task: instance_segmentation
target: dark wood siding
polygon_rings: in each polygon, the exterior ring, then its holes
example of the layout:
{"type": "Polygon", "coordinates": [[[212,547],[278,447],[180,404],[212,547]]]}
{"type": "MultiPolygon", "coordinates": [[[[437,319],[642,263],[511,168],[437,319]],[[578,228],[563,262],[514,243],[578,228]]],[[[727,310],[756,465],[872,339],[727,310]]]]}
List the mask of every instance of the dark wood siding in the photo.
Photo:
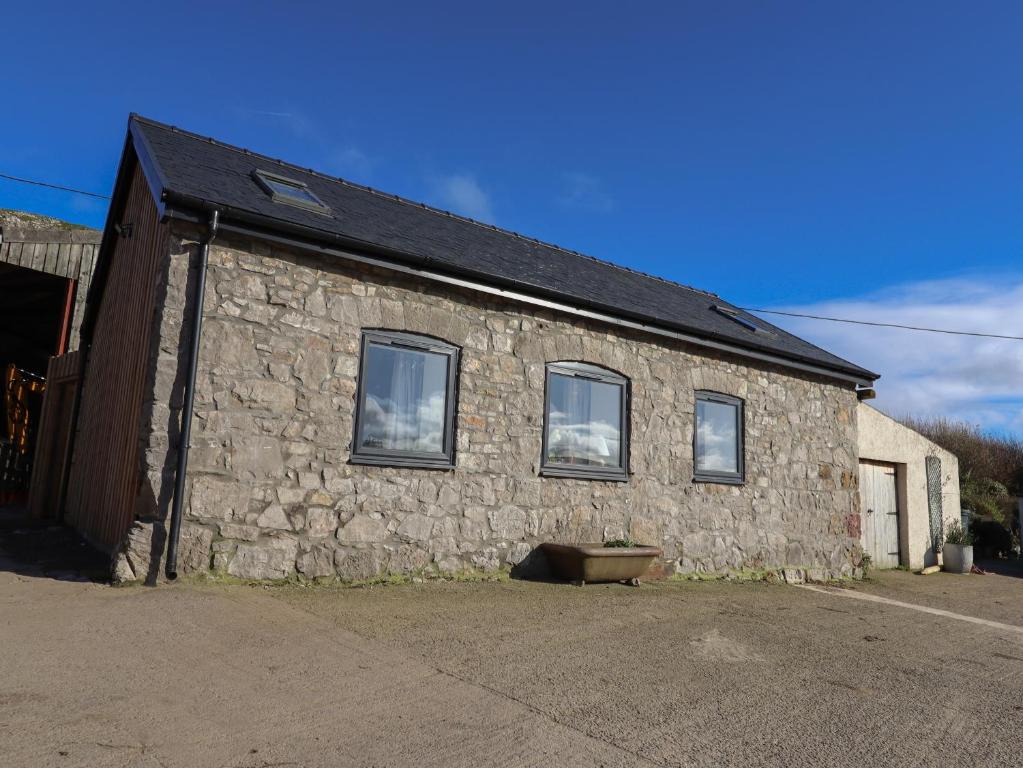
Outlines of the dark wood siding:
{"type": "Polygon", "coordinates": [[[88,355],[66,509],[67,519],[96,545],[110,552],[116,551],[132,522],[140,474],[139,422],[145,387],[151,386],[148,361],[158,273],[167,251],[167,227],[159,222],[157,210],[140,167],[136,163],[121,222],[133,223],[132,237],[119,239],[113,250],[109,273],[97,317],[92,345],[88,355]]]}
{"type": "Polygon", "coordinates": [[[76,351],[50,358],[46,380],[46,387],[37,437],[37,442],[29,495],[29,510],[35,516],[45,518],[57,518],[64,479],[74,398],[78,387],[80,372],[80,352],[76,351]]]}

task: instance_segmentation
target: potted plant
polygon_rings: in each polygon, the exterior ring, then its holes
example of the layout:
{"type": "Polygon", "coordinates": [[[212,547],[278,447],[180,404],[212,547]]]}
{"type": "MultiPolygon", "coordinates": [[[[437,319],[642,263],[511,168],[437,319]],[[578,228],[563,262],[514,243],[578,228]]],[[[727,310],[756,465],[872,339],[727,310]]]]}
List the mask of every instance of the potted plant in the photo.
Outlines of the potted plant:
{"type": "Polygon", "coordinates": [[[953,573],[970,573],[973,565],[973,542],[971,533],[961,525],[960,521],[956,520],[950,524],[945,536],[945,542],[942,548],[943,570],[953,573]]]}
{"type": "Polygon", "coordinates": [[[541,547],[555,575],[580,585],[590,582],[607,582],[624,581],[635,587],[640,584],[640,578],[655,560],[663,554],[659,547],[641,545],[627,538],[611,540],[604,543],[574,544],[543,543],[541,547]]]}

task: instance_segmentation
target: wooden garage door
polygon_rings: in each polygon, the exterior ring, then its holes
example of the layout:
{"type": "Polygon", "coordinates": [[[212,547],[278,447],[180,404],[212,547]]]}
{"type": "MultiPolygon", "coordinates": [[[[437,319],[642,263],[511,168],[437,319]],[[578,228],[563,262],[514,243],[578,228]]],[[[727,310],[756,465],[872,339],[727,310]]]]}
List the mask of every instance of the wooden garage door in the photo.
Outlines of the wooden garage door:
{"type": "Polygon", "coordinates": [[[899,527],[895,465],[877,462],[860,461],[861,524],[861,538],[864,551],[870,554],[874,568],[891,568],[899,566],[899,527]]]}

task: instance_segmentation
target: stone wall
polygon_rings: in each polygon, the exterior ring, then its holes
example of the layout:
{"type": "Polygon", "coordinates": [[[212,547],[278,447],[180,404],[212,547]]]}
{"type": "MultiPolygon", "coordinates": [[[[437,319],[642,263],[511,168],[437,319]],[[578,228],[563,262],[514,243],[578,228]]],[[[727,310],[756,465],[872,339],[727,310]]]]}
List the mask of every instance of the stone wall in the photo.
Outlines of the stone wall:
{"type": "MultiPolygon", "coordinates": [[[[601,541],[623,535],[663,546],[668,567],[677,572],[798,568],[818,577],[851,574],[858,557],[856,399],[852,389],[828,380],[521,305],[331,258],[301,254],[255,242],[219,239],[211,250],[180,570],[212,568],[245,578],[318,577],[366,578],[385,572],[488,570],[521,562],[540,541],[601,541]],[[349,465],[360,335],[363,327],[401,330],[435,336],[462,347],[456,428],[457,468],[451,471],[349,465]],[[632,380],[630,478],[627,483],[539,477],[545,362],[582,360],[616,370],[632,380]],[[747,482],[741,486],[693,483],[692,433],[695,389],[715,390],[745,399],[747,482]]],[[[188,278],[187,259],[194,258],[196,234],[176,226],[152,355],[154,386],[141,439],[144,475],[135,538],[119,565],[125,577],[154,569],[148,561],[173,480],[173,452],[188,338],[186,300],[195,287],[188,278]]]]}

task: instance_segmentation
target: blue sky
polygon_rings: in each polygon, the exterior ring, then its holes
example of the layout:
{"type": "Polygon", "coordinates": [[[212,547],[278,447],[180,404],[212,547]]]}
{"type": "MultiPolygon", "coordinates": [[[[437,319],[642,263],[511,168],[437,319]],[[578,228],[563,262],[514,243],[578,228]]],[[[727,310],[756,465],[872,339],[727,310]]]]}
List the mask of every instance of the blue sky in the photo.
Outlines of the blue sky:
{"type": "MultiPolygon", "coordinates": [[[[5,10],[5,118],[0,124],[0,171],[109,193],[130,111],[499,224],[504,227],[720,293],[743,306],[826,309],[868,319],[915,318],[931,325],[1023,335],[1023,45],[1023,4],[1014,2],[561,4],[520,2],[498,11],[481,3],[293,3],[55,4],[36,1],[5,10]]],[[[883,373],[880,404],[891,411],[959,416],[1000,431],[1023,428],[1023,342],[951,343],[944,337],[794,321],[777,322],[883,373]]],[[[0,206],[33,210],[99,226],[105,213],[100,202],[0,181],[0,206]]]]}

